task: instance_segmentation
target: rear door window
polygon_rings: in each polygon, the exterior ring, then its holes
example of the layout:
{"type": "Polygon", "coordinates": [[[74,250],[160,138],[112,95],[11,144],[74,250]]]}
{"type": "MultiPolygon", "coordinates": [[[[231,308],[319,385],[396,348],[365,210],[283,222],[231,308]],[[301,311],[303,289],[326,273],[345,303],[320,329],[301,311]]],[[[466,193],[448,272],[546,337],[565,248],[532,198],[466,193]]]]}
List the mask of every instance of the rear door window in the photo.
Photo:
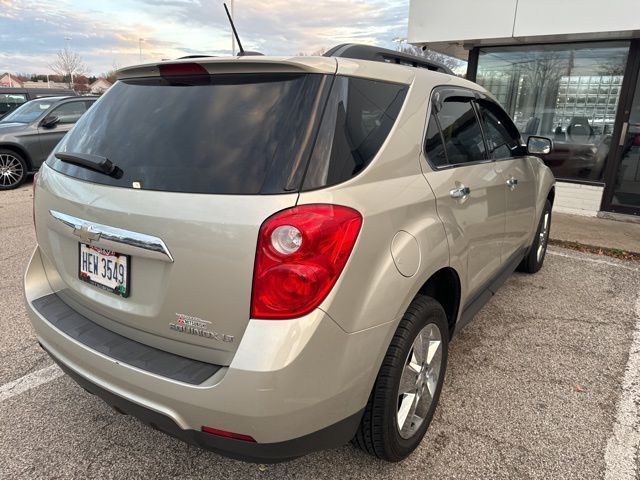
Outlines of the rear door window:
{"type": "Polygon", "coordinates": [[[449,165],[455,165],[484,160],[485,156],[485,145],[481,129],[471,99],[453,97],[445,99],[437,116],[443,135],[444,143],[449,165]]]}
{"type": "Polygon", "coordinates": [[[408,89],[407,85],[358,78],[337,76],[334,80],[305,179],[303,189],[310,190],[337,184],[352,178],[364,169],[373,159],[388,136],[397,118],[405,99],[408,89]]]}
{"type": "Polygon", "coordinates": [[[56,148],[61,151],[89,154],[107,158],[122,170],[122,175],[117,178],[63,162],[50,155],[47,164],[65,174],[90,182],[132,188],[135,181],[144,189],[178,192],[224,194],[259,194],[280,193],[299,189],[303,171],[312,145],[313,122],[318,120],[323,102],[318,97],[326,94],[325,76],[317,74],[226,74],[183,77],[155,77],[117,81],[82,117],[71,132],[56,148]]]}

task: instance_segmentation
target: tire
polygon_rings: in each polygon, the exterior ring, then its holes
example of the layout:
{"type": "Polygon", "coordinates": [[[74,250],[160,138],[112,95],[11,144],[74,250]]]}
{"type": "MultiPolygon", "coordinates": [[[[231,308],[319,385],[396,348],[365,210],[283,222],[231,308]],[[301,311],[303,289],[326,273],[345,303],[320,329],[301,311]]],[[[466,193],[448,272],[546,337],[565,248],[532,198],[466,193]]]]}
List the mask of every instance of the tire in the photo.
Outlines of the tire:
{"type": "Polygon", "coordinates": [[[355,446],[374,456],[392,462],[400,461],[413,452],[421,442],[432,420],[444,380],[448,354],[449,332],[446,315],[441,305],[431,297],[418,295],[411,303],[399,325],[389,347],[377,377],[357,432],[352,442],[355,446]],[[414,354],[419,353],[414,346],[419,333],[422,338],[432,338],[434,343],[439,339],[440,343],[431,357],[431,367],[423,366],[418,375],[414,372],[418,369],[410,367],[420,363],[414,354]],[[422,405],[418,400],[417,417],[411,414],[415,398],[410,396],[412,390],[423,390],[422,405]],[[404,388],[408,393],[400,394],[401,379],[404,388]],[[405,413],[410,404],[409,414],[405,413]],[[417,381],[412,384],[414,377],[417,381]]]}
{"type": "Polygon", "coordinates": [[[28,172],[27,164],[21,156],[12,150],[8,150],[0,149],[0,190],[8,190],[16,188],[22,184],[26,180],[28,172]]]}
{"type": "Polygon", "coordinates": [[[519,271],[532,274],[539,271],[543,265],[546,254],[551,223],[551,213],[552,207],[550,201],[546,200],[533,243],[528,253],[519,265],[517,269],[519,271]]]}

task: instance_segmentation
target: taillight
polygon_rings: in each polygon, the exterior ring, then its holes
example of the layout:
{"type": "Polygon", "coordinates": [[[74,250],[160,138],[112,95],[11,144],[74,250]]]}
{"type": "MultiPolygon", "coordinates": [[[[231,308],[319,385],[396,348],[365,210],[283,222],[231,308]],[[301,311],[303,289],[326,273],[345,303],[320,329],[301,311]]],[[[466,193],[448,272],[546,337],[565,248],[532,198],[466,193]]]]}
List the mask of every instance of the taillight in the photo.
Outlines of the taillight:
{"type": "Polygon", "coordinates": [[[315,309],[327,296],[340,275],[350,255],[362,225],[362,217],[356,210],[343,206],[319,204],[297,206],[273,215],[262,224],[259,234],[254,272],[251,311],[251,317],[257,319],[287,319],[300,317],[315,309]]]}
{"type": "Polygon", "coordinates": [[[38,175],[38,172],[36,172],[33,177],[32,190],[32,215],[33,219],[34,227],[36,226],[35,217],[35,207],[36,191],[36,187],[38,175]]]}

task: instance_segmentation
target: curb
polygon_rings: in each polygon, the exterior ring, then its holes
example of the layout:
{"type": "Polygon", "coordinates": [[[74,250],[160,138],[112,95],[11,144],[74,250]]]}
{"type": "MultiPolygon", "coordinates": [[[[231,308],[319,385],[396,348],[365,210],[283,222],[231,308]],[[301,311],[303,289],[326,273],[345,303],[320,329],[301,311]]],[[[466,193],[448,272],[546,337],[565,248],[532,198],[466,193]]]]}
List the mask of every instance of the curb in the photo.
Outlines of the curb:
{"type": "Polygon", "coordinates": [[[547,242],[551,245],[593,254],[602,255],[629,261],[640,262],[640,252],[632,252],[619,249],[592,245],[580,243],[580,242],[555,239],[550,238],[547,242]]]}

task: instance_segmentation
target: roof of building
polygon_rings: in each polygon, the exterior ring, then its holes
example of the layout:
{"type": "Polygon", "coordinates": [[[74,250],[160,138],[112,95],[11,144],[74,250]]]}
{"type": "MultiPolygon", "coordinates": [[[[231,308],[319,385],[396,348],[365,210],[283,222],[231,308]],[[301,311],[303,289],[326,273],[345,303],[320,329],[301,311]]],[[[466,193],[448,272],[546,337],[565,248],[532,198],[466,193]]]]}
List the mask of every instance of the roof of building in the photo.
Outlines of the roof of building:
{"type": "Polygon", "coordinates": [[[93,82],[89,84],[89,86],[90,88],[97,85],[101,84],[106,84],[109,86],[113,85],[112,84],[111,82],[104,78],[98,78],[93,82]]]}
{"type": "Polygon", "coordinates": [[[15,86],[20,87],[24,86],[23,85],[23,81],[22,83],[15,75],[8,72],[4,72],[4,73],[0,75],[0,86],[4,85],[8,85],[10,83],[15,86]],[[3,81],[4,77],[9,77],[10,81],[3,81]]]}

